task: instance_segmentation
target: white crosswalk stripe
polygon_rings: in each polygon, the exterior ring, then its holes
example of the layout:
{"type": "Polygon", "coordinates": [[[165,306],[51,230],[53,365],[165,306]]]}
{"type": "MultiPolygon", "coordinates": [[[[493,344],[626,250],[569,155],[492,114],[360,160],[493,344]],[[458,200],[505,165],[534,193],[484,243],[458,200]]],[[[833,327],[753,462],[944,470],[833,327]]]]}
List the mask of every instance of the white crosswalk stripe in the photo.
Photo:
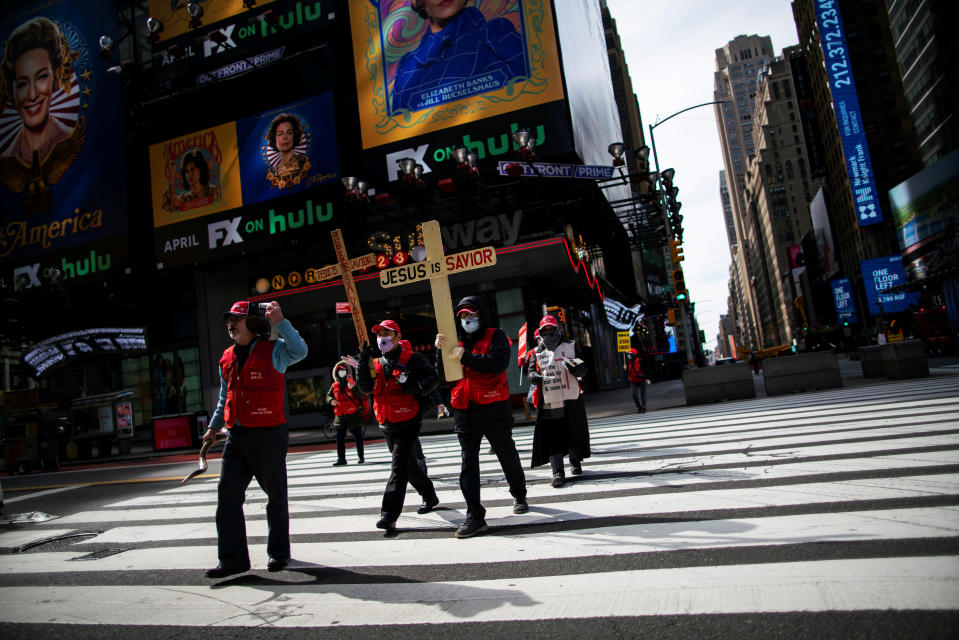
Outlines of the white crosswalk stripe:
{"type": "MultiPolygon", "coordinates": [[[[0,623],[137,625],[314,628],[380,627],[669,616],[879,611],[956,612],[959,599],[959,377],[929,379],[591,420],[592,457],[583,462],[585,474],[554,490],[548,466],[526,471],[531,512],[517,516],[495,456],[481,453],[483,497],[491,532],[465,541],[451,536],[466,514],[458,484],[459,444],[454,434],[424,435],[423,446],[442,507],[422,516],[414,512],[420,501],[411,487],[395,537],[375,529],[390,459],[384,444],[367,445],[366,464],[333,468],[334,450],[288,456],[293,560],[287,572],[265,574],[266,497],[255,484],[247,491],[247,528],[255,572],[222,583],[214,599],[201,570],[216,563],[216,477],[185,485],[154,484],[136,495],[25,528],[0,530],[0,618],[0,623]],[[11,551],[40,539],[86,531],[91,534],[50,550],[11,551]]],[[[513,433],[523,460],[529,462],[533,429],[519,426],[513,433]]]]}

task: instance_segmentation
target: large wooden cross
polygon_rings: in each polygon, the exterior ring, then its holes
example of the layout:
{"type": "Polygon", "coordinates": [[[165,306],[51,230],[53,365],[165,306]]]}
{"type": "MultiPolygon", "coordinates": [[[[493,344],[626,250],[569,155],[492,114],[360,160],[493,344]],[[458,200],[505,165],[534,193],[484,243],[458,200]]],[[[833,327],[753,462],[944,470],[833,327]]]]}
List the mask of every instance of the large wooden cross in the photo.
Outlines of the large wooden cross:
{"type": "Polygon", "coordinates": [[[358,257],[349,259],[347,253],[340,228],[330,231],[337,260],[337,264],[330,265],[313,271],[317,281],[327,280],[341,275],[346,294],[358,342],[358,347],[361,349],[370,342],[352,272],[358,270],[374,266],[376,262],[375,254],[371,253],[358,257]]]}
{"type": "Polygon", "coordinates": [[[447,381],[456,381],[463,377],[462,368],[459,361],[449,359],[450,351],[457,346],[456,335],[456,324],[448,279],[449,275],[462,271],[492,266],[496,264],[496,253],[494,247],[488,246],[448,255],[444,255],[439,221],[432,220],[422,223],[422,230],[426,252],[426,259],[422,262],[412,263],[380,271],[380,285],[385,288],[426,280],[430,283],[438,332],[449,337],[442,349],[445,377],[447,381]]]}

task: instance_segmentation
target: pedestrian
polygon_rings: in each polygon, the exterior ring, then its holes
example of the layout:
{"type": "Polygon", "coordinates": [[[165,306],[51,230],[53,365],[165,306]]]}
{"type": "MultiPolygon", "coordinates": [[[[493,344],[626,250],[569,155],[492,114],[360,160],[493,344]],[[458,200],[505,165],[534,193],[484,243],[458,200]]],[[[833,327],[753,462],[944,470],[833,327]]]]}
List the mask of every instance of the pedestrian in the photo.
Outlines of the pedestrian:
{"type": "Polygon", "coordinates": [[[350,365],[341,360],[334,365],[333,372],[333,382],[327,394],[327,402],[332,405],[335,417],[333,425],[336,430],[337,460],[332,466],[343,466],[347,464],[346,455],[346,433],[348,429],[353,436],[359,464],[364,464],[363,420],[363,404],[366,396],[358,389],[350,365]]]}
{"type": "Polygon", "coordinates": [[[417,512],[422,514],[431,511],[439,502],[432,482],[424,470],[417,462],[415,454],[425,408],[429,406],[428,396],[437,388],[438,380],[435,369],[421,353],[401,348],[401,328],[392,320],[384,320],[372,328],[381,356],[373,360],[375,378],[370,371],[370,362],[373,352],[370,346],[365,347],[358,358],[357,381],[360,391],[372,395],[374,413],[386,436],[392,455],[391,473],[384,493],[380,518],[376,526],[389,532],[395,531],[396,523],[404,504],[407,484],[411,484],[423,497],[423,502],[417,512]]]}
{"type": "Polygon", "coordinates": [[[250,570],[250,563],[243,509],[246,490],[254,476],[268,498],[266,510],[268,526],[267,552],[269,557],[267,568],[272,572],[283,570],[290,560],[289,516],[286,461],[289,437],[285,417],[285,370],[307,356],[308,346],[288,320],[284,318],[279,303],[269,302],[265,311],[266,318],[278,331],[279,337],[274,343],[260,336],[268,332],[248,301],[237,301],[223,316],[229,336],[235,343],[224,351],[219,363],[220,386],[219,399],[203,441],[214,441],[222,426],[226,426],[228,434],[222,457],[216,514],[217,539],[219,564],[206,572],[206,577],[219,578],[250,570]]]}
{"type": "Polygon", "coordinates": [[[535,350],[535,358],[530,360],[528,372],[531,385],[534,385],[533,400],[537,410],[534,434],[531,466],[535,467],[549,462],[552,470],[552,487],[559,488],[565,484],[564,457],[569,456],[572,476],[582,474],[581,461],[590,456],[588,423],[578,377],[585,374],[586,364],[575,357],[575,343],[567,340],[560,330],[556,318],[548,314],[542,318],[538,329],[540,341],[535,350]]]}
{"type": "Polygon", "coordinates": [[[642,368],[642,360],[638,353],[637,349],[632,348],[626,357],[626,371],[631,386],[632,398],[637,408],[637,413],[645,413],[647,392],[646,387],[648,380],[642,368]]]}
{"type": "MultiPolygon", "coordinates": [[[[458,345],[451,350],[449,359],[461,362],[464,377],[452,384],[450,403],[453,408],[454,429],[461,447],[461,467],[459,483],[467,505],[466,521],[455,532],[456,538],[466,538],[488,530],[485,515],[486,511],[480,501],[480,476],[479,453],[484,435],[498,459],[514,499],[512,512],[519,514],[529,512],[525,476],[512,434],[513,418],[509,400],[509,388],[506,370],[512,357],[510,341],[503,330],[490,326],[489,315],[484,301],[480,297],[467,296],[456,305],[458,345]]],[[[435,341],[437,349],[437,370],[442,377],[444,364],[440,348],[449,339],[443,334],[437,334],[435,341]]]]}

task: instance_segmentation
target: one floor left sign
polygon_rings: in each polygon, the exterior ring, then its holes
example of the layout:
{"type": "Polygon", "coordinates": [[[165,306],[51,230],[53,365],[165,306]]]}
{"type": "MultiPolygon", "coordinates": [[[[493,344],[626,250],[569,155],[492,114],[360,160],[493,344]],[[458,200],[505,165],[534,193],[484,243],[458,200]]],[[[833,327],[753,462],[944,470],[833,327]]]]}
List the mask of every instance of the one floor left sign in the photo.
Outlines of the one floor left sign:
{"type": "Polygon", "coordinates": [[[861,266],[869,313],[872,316],[909,310],[910,306],[917,303],[919,298],[919,293],[903,291],[900,287],[907,283],[901,256],[895,255],[861,261],[861,266]]]}
{"type": "Polygon", "coordinates": [[[852,294],[851,281],[847,278],[839,278],[831,281],[833,293],[834,303],[838,320],[853,323],[858,322],[855,304],[852,294]]]}

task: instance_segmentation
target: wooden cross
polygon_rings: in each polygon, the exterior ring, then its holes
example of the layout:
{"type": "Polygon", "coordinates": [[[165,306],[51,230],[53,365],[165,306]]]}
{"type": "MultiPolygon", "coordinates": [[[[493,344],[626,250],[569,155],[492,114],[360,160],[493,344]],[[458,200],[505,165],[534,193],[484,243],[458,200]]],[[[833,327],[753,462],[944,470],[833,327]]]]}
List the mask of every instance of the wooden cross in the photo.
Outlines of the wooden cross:
{"type": "Polygon", "coordinates": [[[330,231],[337,260],[337,264],[330,265],[313,271],[317,281],[327,280],[341,275],[346,293],[357,338],[359,349],[370,343],[358,295],[352,273],[354,271],[374,266],[376,262],[375,254],[371,253],[349,260],[340,228],[330,231]]]}
{"type": "Polygon", "coordinates": [[[380,271],[380,285],[385,288],[429,279],[438,331],[449,338],[442,348],[445,377],[450,382],[463,378],[462,368],[459,361],[449,359],[450,351],[457,346],[456,335],[456,320],[454,315],[448,278],[450,274],[462,271],[492,266],[496,264],[496,251],[491,246],[474,249],[455,254],[444,255],[439,221],[433,220],[422,223],[422,230],[426,252],[426,259],[422,262],[412,263],[380,271]]]}

